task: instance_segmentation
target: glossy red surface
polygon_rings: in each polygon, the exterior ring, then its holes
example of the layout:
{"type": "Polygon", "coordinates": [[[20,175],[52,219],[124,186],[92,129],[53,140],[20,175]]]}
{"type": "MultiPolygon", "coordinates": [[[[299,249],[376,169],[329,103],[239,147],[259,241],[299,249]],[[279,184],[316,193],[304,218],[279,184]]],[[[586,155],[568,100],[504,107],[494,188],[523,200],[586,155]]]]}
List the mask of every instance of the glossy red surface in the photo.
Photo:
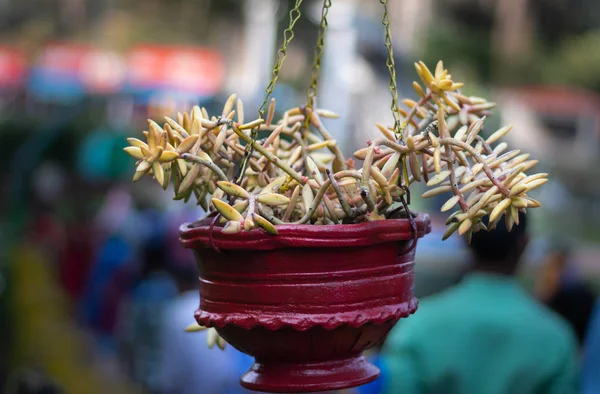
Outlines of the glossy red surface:
{"type": "MultiPolygon", "coordinates": [[[[242,377],[242,386],[262,392],[302,392],[332,390],[356,386],[376,379],[380,372],[362,357],[362,352],[380,342],[399,319],[413,313],[418,306],[413,294],[414,275],[413,266],[414,250],[404,253],[413,238],[408,220],[386,220],[352,225],[318,226],[278,226],[279,235],[273,236],[261,230],[228,235],[215,228],[212,237],[220,252],[210,247],[210,229],[208,224],[185,225],[180,228],[181,243],[195,252],[200,273],[200,306],[195,315],[199,325],[214,327],[232,346],[254,357],[256,361],[251,370],[242,377]]],[[[431,230],[428,215],[419,215],[416,219],[419,238],[431,230]]]]}

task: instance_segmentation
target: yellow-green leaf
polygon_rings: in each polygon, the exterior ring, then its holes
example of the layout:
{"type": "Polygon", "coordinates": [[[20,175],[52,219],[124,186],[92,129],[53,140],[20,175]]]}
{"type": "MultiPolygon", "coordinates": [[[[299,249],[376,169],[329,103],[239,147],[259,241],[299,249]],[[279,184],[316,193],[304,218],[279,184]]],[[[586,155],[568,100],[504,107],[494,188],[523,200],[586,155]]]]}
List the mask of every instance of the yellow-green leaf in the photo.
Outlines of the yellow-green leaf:
{"type": "Polygon", "coordinates": [[[164,170],[162,166],[157,162],[152,163],[152,168],[154,176],[157,182],[162,186],[164,185],[164,179],[165,181],[164,174],[164,170]]]}
{"type": "Polygon", "coordinates": [[[247,198],[249,197],[249,193],[241,187],[238,185],[234,183],[226,181],[218,181],[217,186],[229,195],[231,195],[240,198],[247,198]]]}
{"type": "Polygon", "coordinates": [[[443,236],[442,240],[446,240],[448,238],[458,229],[460,225],[458,222],[455,222],[451,224],[445,232],[443,236]]]}
{"type": "Polygon", "coordinates": [[[143,147],[148,148],[148,145],[142,141],[136,138],[127,138],[128,143],[133,146],[136,147],[140,148],[143,147]]]}
{"type": "Polygon", "coordinates": [[[187,173],[181,182],[178,192],[179,193],[181,194],[186,192],[194,182],[197,178],[200,172],[200,164],[197,163],[192,166],[191,170],[187,172],[187,173]]]}
{"type": "Polygon", "coordinates": [[[444,212],[449,210],[453,208],[459,200],[460,197],[457,195],[455,195],[449,199],[441,208],[441,212],[444,212]]]}
{"type": "Polygon", "coordinates": [[[273,206],[278,205],[283,205],[288,204],[290,200],[286,197],[283,195],[275,193],[268,193],[264,194],[261,194],[257,196],[256,197],[257,201],[261,203],[273,206]]]}
{"type": "Polygon", "coordinates": [[[143,160],[145,161],[140,162],[136,168],[136,172],[146,172],[151,168],[152,164],[147,161],[143,160]]]}
{"type": "Polygon", "coordinates": [[[509,132],[510,132],[513,126],[509,125],[501,128],[492,134],[486,141],[489,144],[491,144],[503,137],[509,132]]]}
{"type": "Polygon", "coordinates": [[[439,187],[429,190],[422,194],[422,198],[427,198],[439,195],[452,190],[451,186],[439,186],[439,187]]]}
{"type": "Polygon", "coordinates": [[[238,211],[225,202],[215,198],[212,198],[211,201],[217,210],[221,215],[227,219],[232,221],[243,222],[244,218],[238,211]]]}
{"type": "Polygon", "coordinates": [[[273,235],[277,235],[278,233],[276,227],[265,218],[255,213],[252,213],[252,217],[255,223],[269,233],[273,235]]]}
{"type": "Polygon", "coordinates": [[[190,324],[183,330],[186,332],[199,332],[207,329],[207,327],[201,326],[196,322],[194,322],[190,324]]]}
{"type": "Polygon", "coordinates": [[[304,204],[305,210],[309,211],[308,210],[311,206],[314,199],[314,195],[310,185],[308,185],[308,183],[303,186],[302,191],[302,200],[304,204]]]}
{"type": "Polygon", "coordinates": [[[179,157],[179,155],[177,152],[171,151],[163,151],[158,160],[163,163],[171,162],[179,157]]]}
{"type": "Polygon", "coordinates": [[[460,224],[458,229],[459,235],[463,235],[465,233],[470,229],[471,229],[473,223],[472,223],[471,219],[467,218],[460,224]]]}
{"type": "Polygon", "coordinates": [[[138,160],[140,160],[144,159],[144,155],[139,147],[131,146],[124,148],[124,151],[134,158],[138,160]]]}
{"type": "Polygon", "coordinates": [[[433,186],[438,184],[442,182],[449,177],[450,173],[450,171],[449,170],[445,170],[440,172],[436,175],[431,178],[430,179],[427,183],[427,186],[433,186]]]}
{"type": "MultiPolygon", "coordinates": [[[[190,151],[197,141],[200,135],[196,134],[195,135],[191,135],[183,140],[179,146],[177,146],[177,153],[186,153],[190,151]]],[[[199,121],[195,121],[194,124],[198,124],[199,126],[199,121]]]]}
{"type": "Polygon", "coordinates": [[[512,202],[511,198],[506,198],[496,205],[492,211],[489,218],[489,222],[493,222],[497,220],[505,210],[509,208],[512,202]]]}

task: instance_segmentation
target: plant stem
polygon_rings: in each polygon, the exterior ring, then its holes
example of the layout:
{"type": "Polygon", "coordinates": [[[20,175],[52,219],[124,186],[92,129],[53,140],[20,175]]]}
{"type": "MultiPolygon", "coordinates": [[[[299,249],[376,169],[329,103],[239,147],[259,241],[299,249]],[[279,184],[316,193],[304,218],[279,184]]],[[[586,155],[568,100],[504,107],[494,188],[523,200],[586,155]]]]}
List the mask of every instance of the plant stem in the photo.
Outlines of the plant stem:
{"type": "Polygon", "coordinates": [[[339,224],[339,219],[335,211],[335,209],[331,202],[331,200],[325,195],[323,195],[323,201],[326,208],[332,221],[335,223],[333,224],[339,224]]]}
{"type": "MultiPolygon", "coordinates": [[[[454,146],[466,151],[478,162],[482,164],[483,170],[490,180],[506,198],[509,196],[509,190],[497,180],[492,171],[478,152],[471,146],[452,137],[446,137],[438,140],[440,144],[454,146]]],[[[402,154],[412,152],[406,145],[401,145],[399,144],[384,138],[380,138],[372,142],[372,145],[366,155],[363,170],[363,179],[361,182],[361,192],[365,184],[364,179],[368,179],[370,175],[370,168],[368,160],[369,154],[373,155],[373,150],[375,146],[384,145],[402,154]]],[[[412,151],[425,151],[425,148],[431,144],[426,142],[424,146],[422,144],[418,144],[412,151]]],[[[372,162],[372,156],[370,161],[372,162]]]]}
{"type": "Polygon", "coordinates": [[[351,217],[353,214],[352,208],[349,205],[340,187],[335,178],[329,169],[327,168],[326,173],[330,181],[333,188],[337,195],[342,208],[345,212],[346,216],[351,217]]]}
{"type": "Polygon", "coordinates": [[[479,142],[482,143],[483,148],[486,153],[490,155],[493,154],[493,150],[489,144],[479,135],[477,135],[475,139],[479,142]]]}
{"type": "MultiPolygon", "coordinates": [[[[331,140],[333,139],[329,133],[323,125],[318,114],[313,110],[311,117],[311,123],[317,130],[321,135],[324,140],[331,140]]],[[[341,170],[343,171],[347,170],[347,166],[346,161],[342,153],[337,144],[332,144],[327,148],[335,155],[341,166],[341,170]]]]}
{"type": "Polygon", "coordinates": [[[375,152],[374,152],[376,145],[372,144],[368,150],[363,163],[363,170],[360,185],[360,194],[364,201],[367,205],[369,212],[375,210],[375,203],[371,194],[369,183],[371,168],[375,152]]]}
{"type": "Polygon", "coordinates": [[[482,164],[483,170],[492,183],[493,185],[497,186],[499,191],[506,197],[510,197],[509,196],[510,191],[501,183],[497,180],[492,171],[481,156],[474,148],[464,142],[457,140],[453,138],[442,138],[444,139],[439,139],[439,143],[447,145],[451,145],[456,146],[466,151],[478,162],[482,164]]]}
{"type": "Polygon", "coordinates": [[[252,212],[253,214],[256,210],[256,206],[257,206],[256,202],[256,198],[254,197],[251,193],[248,199],[248,209],[247,207],[248,212],[247,217],[252,217],[252,212]]]}
{"type": "MultiPolygon", "coordinates": [[[[287,223],[273,216],[269,215],[265,216],[263,211],[261,215],[274,224],[305,224],[310,220],[320,203],[328,188],[332,185],[330,179],[327,179],[321,186],[316,195],[311,205],[306,212],[302,218],[295,222],[287,223]]],[[[336,178],[353,177],[357,179],[361,178],[360,172],[351,170],[347,170],[345,171],[340,171],[333,176],[336,178]]],[[[361,214],[362,210],[358,207],[351,217],[355,217],[361,214]]]]}
{"type": "Polygon", "coordinates": [[[228,181],[228,179],[221,169],[213,162],[204,160],[197,156],[189,153],[183,153],[180,157],[185,160],[196,162],[207,167],[216,174],[221,181],[228,181]]]}
{"type": "Polygon", "coordinates": [[[300,189],[301,189],[299,185],[297,185],[294,189],[291,196],[290,201],[282,219],[283,222],[286,222],[290,217],[294,210],[300,193],[300,189]]]}
{"type": "Polygon", "coordinates": [[[448,170],[450,171],[450,175],[449,175],[451,187],[454,195],[458,196],[459,199],[458,202],[463,212],[467,212],[469,207],[465,200],[463,195],[458,188],[457,184],[456,177],[454,170],[453,160],[451,156],[454,154],[450,146],[446,144],[445,154],[447,158],[447,162],[448,170]]]}
{"type": "MultiPolygon", "coordinates": [[[[405,120],[407,124],[409,124],[414,116],[419,107],[423,105],[431,99],[432,93],[429,89],[425,96],[424,96],[417,102],[415,106],[412,107],[410,111],[409,111],[405,120]]],[[[413,135],[417,132],[417,128],[415,128],[414,133],[410,134],[413,135]]]]}
{"type": "Polygon", "coordinates": [[[280,160],[270,152],[265,149],[257,142],[253,141],[251,137],[247,136],[236,126],[233,127],[236,134],[247,143],[252,145],[254,149],[267,158],[267,160],[275,165],[292,177],[296,181],[301,184],[305,183],[302,176],[295,171],[288,165],[284,162],[280,160]]]}

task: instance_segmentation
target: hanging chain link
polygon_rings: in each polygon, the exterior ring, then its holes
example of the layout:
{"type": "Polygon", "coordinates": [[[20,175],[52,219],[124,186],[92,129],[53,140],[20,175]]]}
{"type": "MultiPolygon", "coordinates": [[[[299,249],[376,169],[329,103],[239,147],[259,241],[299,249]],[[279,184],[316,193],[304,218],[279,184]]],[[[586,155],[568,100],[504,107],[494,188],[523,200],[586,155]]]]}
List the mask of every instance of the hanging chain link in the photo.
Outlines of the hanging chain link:
{"type": "Polygon", "coordinates": [[[384,8],[384,12],[382,22],[385,28],[385,40],[384,42],[388,52],[388,57],[385,65],[388,67],[390,78],[388,85],[389,90],[392,97],[391,108],[390,106],[394,119],[394,131],[398,139],[402,139],[402,135],[404,127],[399,120],[399,114],[398,95],[396,79],[395,64],[393,49],[389,15],[388,10],[388,0],[380,0],[380,2],[384,8]]]}
{"type": "Polygon", "coordinates": [[[300,8],[303,0],[296,0],[294,8],[289,12],[289,20],[290,20],[288,28],[284,32],[283,37],[284,37],[282,45],[278,52],[277,60],[272,72],[272,78],[265,90],[266,94],[265,99],[259,108],[259,117],[262,119],[267,108],[272,94],[278,79],[284,61],[287,55],[287,50],[288,46],[294,37],[294,32],[293,30],[297,22],[301,16],[300,8]]]}
{"type": "Polygon", "coordinates": [[[331,5],[331,0],[324,0],[322,10],[318,38],[314,53],[314,59],[312,69],[311,83],[307,92],[307,108],[313,108],[315,98],[317,94],[319,74],[320,74],[321,60],[323,55],[324,43],[324,39],[328,24],[327,16],[331,5]]]}
{"type": "MultiPolygon", "coordinates": [[[[272,71],[272,77],[265,90],[266,94],[265,98],[258,111],[259,117],[260,119],[264,119],[264,115],[269,105],[271,96],[273,92],[278,79],[284,61],[287,55],[287,49],[294,36],[294,28],[301,15],[300,7],[301,7],[303,0],[296,0],[294,8],[289,12],[289,26],[284,30],[282,47],[278,50],[277,59],[272,71]]],[[[247,168],[248,162],[253,152],[253,148],[258,136],[259,126],[251,130],[252,143],[247,144],[246,147],[245,152],[236,177],[236,184],[240,184],[243,178],[247,168]]]]}
{"type": "MultiPolygon", "coordinates": [[[[399,117],[398,94],[396,79],[395,64],[393,49],[389,15],[388,10],[388,0],[380,0],[380,3],[383,5],[384,11],[382,22],[385,28],[385,45],[388,51],[388,58],[386,62],[390,75],[390,80],[388,86],[392,98],[391,109],[394,119],[394,132],[399,140],[403,140],[403,132],[406,126],[406,123],[400,123],[399,117]]],[[[399,164],[402,168],[398,181],[398,185],[404,189],[408,198],[408,203],[404,195],[400,196],[400,201],[409,221],[413,238],[412,242],[402,254],[410,253],[416,247],[418,236],[416,223],[412,213],[409,208],[410,200],[410,191],[408,187],[408,169],[406,161],[406,155],[402,155],[401,160],[399,164]]]]}

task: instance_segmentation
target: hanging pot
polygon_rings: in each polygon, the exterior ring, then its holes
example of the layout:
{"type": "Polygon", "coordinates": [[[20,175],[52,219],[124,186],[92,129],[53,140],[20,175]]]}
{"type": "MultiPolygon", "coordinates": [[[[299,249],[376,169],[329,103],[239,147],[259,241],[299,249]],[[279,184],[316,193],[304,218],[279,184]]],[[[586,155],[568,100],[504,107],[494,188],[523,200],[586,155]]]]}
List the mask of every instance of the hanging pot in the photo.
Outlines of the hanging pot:
{"type": "MultiPolygon", "coordinates": [[[[277,225],[279,234],[274,236],[260,230],[225,235],[218,226],[211,231],[209,223],[185,224],[179,229],[183,247],[194,249],[200,273],[200,307],[194,314],[199,325],[215,327],[220,335],[235,348],[254,357],[256,362],[241,379],[242,386],[255,391],[291,393],[332,390],[353,387],[375,380],[380,371],[362,356],[362,352],[381,342],[398,320],[413,313],[417,307],[417,300],[413,294],[414,274],[413,270],[415,249],[411,247],[413,234],[408,219],[396,219],[346,225],[277,225]]],[[[416,216],[417,236],[421,237],[431,230],[429,215],[420,214],[416,216]]]]}

